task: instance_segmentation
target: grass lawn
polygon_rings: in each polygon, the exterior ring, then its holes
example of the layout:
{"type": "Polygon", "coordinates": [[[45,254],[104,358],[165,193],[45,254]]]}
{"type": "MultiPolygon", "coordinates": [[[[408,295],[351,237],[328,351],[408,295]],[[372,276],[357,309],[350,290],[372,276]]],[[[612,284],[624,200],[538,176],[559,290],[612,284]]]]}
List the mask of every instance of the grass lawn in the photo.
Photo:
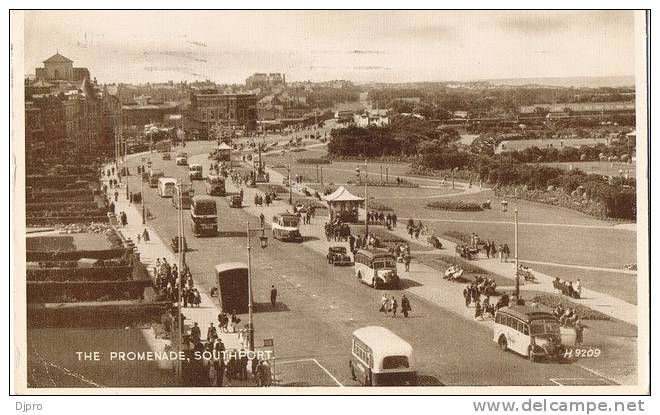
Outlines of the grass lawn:
{"type": "Polygon", "coordinates": [[[637,304],[637,275],[611,272],[594,271],[548,265],[534,264],[529,264],[532,269],[561,279],[574,281],[580,279],[583,287],[589,289],[607,294],[633,304],[637,304]]]}

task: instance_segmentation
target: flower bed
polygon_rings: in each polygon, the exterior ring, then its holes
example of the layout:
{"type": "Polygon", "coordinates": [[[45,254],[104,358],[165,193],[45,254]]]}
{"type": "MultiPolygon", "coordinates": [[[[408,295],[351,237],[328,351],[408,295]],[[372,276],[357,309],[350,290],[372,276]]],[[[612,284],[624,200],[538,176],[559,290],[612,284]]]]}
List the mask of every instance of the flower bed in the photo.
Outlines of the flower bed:
{"type": "Polygon", "coordinates": [[[426,206],[428,209],[449,211],[472,212],[479,211],[483,210],[481,204],[473,202],[469,202],[450,200],[439,200],[427,204],[426,206]]]}
{"type": "Polygon", "coordinates": [[[139,281],[73,281],[64,282],[44,281],[27,281],[27,303],[54,303],[67,302],[100,301],[137,300],[143,299],[143,293],[145,288],[151,285],[150,281],[139,280],[139,281]]]}
{"type": "Polygon", "coordinates": [[[333,163],[329,159],[325,158],[300,158],[295,161],[300,164],[310,164],[314,165],[315,164],[329,164],[333,163]]]}

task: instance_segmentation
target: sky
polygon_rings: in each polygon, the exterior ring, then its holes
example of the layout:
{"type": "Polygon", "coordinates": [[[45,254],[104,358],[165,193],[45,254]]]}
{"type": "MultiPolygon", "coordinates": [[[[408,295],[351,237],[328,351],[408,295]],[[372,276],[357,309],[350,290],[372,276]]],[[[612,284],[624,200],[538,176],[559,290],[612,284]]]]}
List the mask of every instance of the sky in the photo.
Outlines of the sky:
{"type": "Polygon", "coordinates": [[[73,60],[76,67],[87,67],[100,83],[125,82],[137,83],[210,79],[220,83],[243,83],[253,72],[283,72],[288,82],[345,79],[360,83],[367,82],[461,81],[481,79],[635,75],[634,16],[632,11],[498,11],[203,11],[27,11],[24,16],[25,70],[30,74],[46,59],[57,52],[73,60]]]}

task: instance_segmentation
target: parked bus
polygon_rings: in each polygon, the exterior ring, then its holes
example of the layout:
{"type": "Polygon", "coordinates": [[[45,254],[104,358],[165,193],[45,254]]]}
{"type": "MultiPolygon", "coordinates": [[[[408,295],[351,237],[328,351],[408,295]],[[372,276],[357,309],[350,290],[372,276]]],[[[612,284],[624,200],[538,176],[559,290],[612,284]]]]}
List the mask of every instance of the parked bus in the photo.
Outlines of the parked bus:
{"type": "Polygon", "coordinates": [[[299,230],[299,224],[300,218],[296,215],[288,213],[281,213],[274,216],[272,222],[271,226],[274,240],[275,239],[286,241],[302,242],[303,239],[299,230]]]}
{"type": "Polygon", "coordinates": [[[193,196],[190,210],[191,226],[194,236],[207,235],[217,235],[217,208],[215,200],[209,197],[203,196],[193,196]]]}
{"type": "Polygon", "coordinates": [[[248,270],[246,265],[242,263],[224,263],[215,266],[216,281],[218,289],[218,297],[220,305],[220,309],[228,313],[244,313],[248,311],[249,294],[248,285],[248,270]]]}
{"type": "Polygon", "coordinates": [[[160,198],[165,198],[172,197],[175,187],[176,189],[177,179],[170,177],[162,177],[158,179],[158,190],[160,198]]]}
{"type": "Polygon", "coordinates": [[[165,175],[163,171],[159,169],[155,169],[150,171],[149,176],[149,186],[150,188],[154,188],[158,187],[159,179],[163,177],[165,177],[165,175]]]}
{"type": "Polygon", "coordinates": [[[194,163],[189,165],[189,178],[191,181],[196,180],[202,180],[203,178],[202,165],[200,164],[194,163]]]}
{"type": "Polygon", "coordinates": [[[352,337],[352,349],[349,363],[352,379],[365,386],[415,386],[417,382],[417,374],[414,366],[412,346],[388,329],[380,326],[370,326],[354,330],[352,337]]]}
{"type": "Polygon", "coordinates": [[[222,175],[216,175],[208,174],[206,181],[206,193],[213,196],[226,196],[225,179],[222,175]]]}
{"type": "Polygon", "coordinates": [[[503,351],[509,350],[527,357],[532,361],[542,358],[558,359],[564,355],[564,347],[561,343],[561,336],[559,323],[550,310],[545,307],[534,307],[515,305],[501,308],[496,312],[493,328],[493,339],[503,351]]]}
{"type": "Polygon", "coordinates": [[[181,205],[182,209],[190,209],[192,201],[194,194],[194,190],[191,184],[180,184],[180,192],[181,194],[179,198],[179,187],[175,187],[172,198],[172,206],[178,209],[179,203],[179,199],[181,200],[181,205]]]}
{"type": "Polygon", "coordinates": [[[382,249],[364,249],[359,251],[355,254],[354,263],[354,267],[356,278],[361,282],[375,288],[388,287],[392,289],[399,289],[399,277],[397,273],[396,261],[395,256],[382,249]]]}

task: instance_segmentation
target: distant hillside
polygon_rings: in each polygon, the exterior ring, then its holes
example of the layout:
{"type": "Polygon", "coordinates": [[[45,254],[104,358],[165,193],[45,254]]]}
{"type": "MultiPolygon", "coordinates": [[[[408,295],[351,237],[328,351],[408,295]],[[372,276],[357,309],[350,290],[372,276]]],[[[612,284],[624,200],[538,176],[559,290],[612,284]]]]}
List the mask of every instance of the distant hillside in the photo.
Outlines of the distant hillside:
{"type": "Polygon", "coordinates": [[[530,78],[491,79],[483,80],[496,85],[508,85],[513,86],[536,85],[563,87],[588,87],[592,88],[603,87],[611,87],[634,86],[635,80],[635,76],[589,76],[587,77],[552,77],[530,78]]]}

